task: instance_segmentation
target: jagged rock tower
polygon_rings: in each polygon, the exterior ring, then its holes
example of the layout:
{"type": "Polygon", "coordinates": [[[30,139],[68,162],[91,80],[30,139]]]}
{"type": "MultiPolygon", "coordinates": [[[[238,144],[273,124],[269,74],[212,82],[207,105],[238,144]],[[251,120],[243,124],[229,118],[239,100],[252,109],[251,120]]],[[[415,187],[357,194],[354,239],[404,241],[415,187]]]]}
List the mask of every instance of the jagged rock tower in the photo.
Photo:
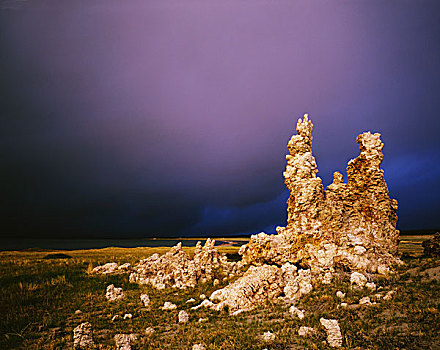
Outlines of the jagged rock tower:
{"type": "Polygon", "coordinates": [[[335,171],[333,183],[324,191],[321,179],[317,177],[318,169],[311,149],[313,125],[306,114],[303,119],[298,120],[296,129],[298,134],[293,136],[288,143],[287,165],[284,173],[285,183],[290,193],[288,201],[288,216],[287,227],[277,227],[277,235],[267,235],[263,233],[252,236],[250,242],[240,250],[244,261],[251,264],[272,264],[281,265],[288,262],[311,269],[314,274],[329,276],[338,267],[349,270],[385,273],[394,264],[400,262],[396,257],[399,232],[396,228],[397,218],[397,201],[389,198],[389,192],[380,167],[383,157],[380,134],[363,133],[356,138],[360,148],[360,155],[356,159],[350,160],[347,167],[348,183],[343,183],[343,175],[335,171]]]}

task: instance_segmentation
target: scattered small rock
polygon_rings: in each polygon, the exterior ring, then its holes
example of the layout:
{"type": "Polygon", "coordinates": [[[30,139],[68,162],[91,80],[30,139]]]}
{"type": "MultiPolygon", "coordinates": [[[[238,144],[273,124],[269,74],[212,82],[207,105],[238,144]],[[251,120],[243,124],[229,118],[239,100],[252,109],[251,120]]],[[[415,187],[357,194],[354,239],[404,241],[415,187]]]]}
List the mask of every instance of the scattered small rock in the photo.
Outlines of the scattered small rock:
{"type": "Polygon", "coordinates": [[[119,350],[131,350],[131,345],[132,345],[136,342],[138,338],[137,334],[131,333],[133,334],[116,334],[114,338],[116,344],[116,348],[119,350]]]}
{"type": "Polygon", "coordinates": [[[337,297],[342,299],[345,298],[346,294],[341,291],[337,291],[336,294],[337,297]]]}
{"type": "Polygon", "coordinates": [[[350,277],[350,283],[356,285],[361,288],[364,287],[367,282],[367,277],[362,274],[358,272],[353,272],[350,277]]]}
{"type": "Polygon", "coordinates": [[[333,319],[327,319],[321,318],[320,321],[321,324],[325,329],[327,333],[327,340],[328,344],[332,347],[341,347],[342,345],[342,337],[339,325],[337,320],[333,319]]]}
{"type": "Polygon", "coordinates": [[[155,333],[155,331],[153,327],[147,327],[145,330],[145,334],[148,336],[150,336],[155,333]]]}
{"type": "Polygon", "coordinates": [[[194,344],[192,348],[192,350],[206,350],[205,346],[202,344],[194,344]]]}
{"type": "Polygon", "coordinates": [[[364,297],[359,300],[359,304],[362,305],[372,305],[370,298],[371,297],[365,296],[367,297],[364,297]]]}
{"type": "Polygon", "coordinates": [[[178,322],[180,323],[184,323],[188,322],[189,318],[189,316],[187,312],[183,310],[181,310],[178,315],[178,322]]]}
{"type": "Polygon", "coordinates": [[[91,349],[94,347],[94,343],[92,335],[92,326],[89,322],[85,322],[76,327],[73,332],[74,346],[75,349],[91,349]]]}
{"type": "Polygon", "coordinates": [[[118,269],[118,264],[113,262],[114,263],[106,263],[106,264],[95,267],[92,271],[92,273],[103,274],[110,274],[116,272],[118,269]]]}
{"type": "Polygon", "coordinates": [[[206,295],[204,294],[202,294],[199,296],[200,300],[205,300],[206,299],[206,295]]]}
{"type": "Polygon", "coordinates": [[[193,298],[191,298],[187,300],[186,303],[192,303],[197,301],[193,298]]]}
{"type": "Polygon", "coordinates": [[[376,284],[372,282],[369,282],[365,284],[365,287],[373,291],[376,290],[376,284]]]}
{"type": "Polygon", "coordinates": [[[198,305],[191,308],[192,310],[196,310],[203,307],[214,308],[215,306],[216,305],[209,300],[210,299],[206,299],[202,301],[201,304],[198,305]]]}
{"type": "Polygon", "coordinates": [[[207,318],[199,318],[198,322],[200,323],[207,322],[210,320],[207,318]]]}
{"type": "Polygon", "coordinates": [[[344,302],[340,304],[340,306],[345,308],[346,306],[347,308],[348,304],[344,302]]]}
{"type": "Polygon", "coordinates": [[[124,321],[126,319],[131,319],[132,318],[132,314],[130,313],[126,313],[123,317],[124,321]]]}
{"type": "Polygon", "coordinates": [[[177,308],[177,306],[176,305],[172,303],[167,301],[168,302],[165,302],[163,306],[160,308],[163,310],[173,310],[177,308]]]}
{"type": "Polygon", "coordinates": [[[217,279],[214,279],[213,284],[214,287],[218,286],[220,283],[221,282],[217,279]]]}
{"type": "Polygon", "coordinates": [[[112,322],[113,320],[113,322],[119,318],[119,317],[118,313],[117,315],[114,315],[111,320],[112,322]]]}
{"type": "Polygon", "coordinates": [[[304,315],[304,311],[297,308],[296,306],[292,305],[289,309],[289,313],[292,315],[297,317],[302,320],[305,316],[304,315]]]}
{"type": "Polygon", "coordinates": [[[80,315],[78,314],[82,314],[82,311],[78,309],[78,310],[75,311],[75,314],[80,315]]]}
{"type": "Polygon", "coordinates": [[[388,301],[392,299],[394,294],[395,294],[395,291],[393,290],[390,291],[389,290],[383,298],[383,300],[388,301]]]}
{"type": "Polygon", "coordinates": [[[140,300],[141,300],[145,307],[149,307],[151,305],[149,305],[150,303],[150,299],[148,295],[146,294],[141,294],[140,296],[140,300]]]}
{"type": "Polygon", "coordinates": [[[316,334],[316,330],[314,328],[305,326],[301,326],[298,331],[298,335],[301,336],[310,336],[316,334]]]}
{"type": "Polygon", "coordinates": [[[124,298],[124,296],[125,296],[123,291],[122,288],[117,288],[112,284],[108,286],[106,292],[106,298],[110,301],[114,301],[119,300],[124,298]]]}
{"type": "Polygon", "coordinates": [[[275,340],[275,334],[269,331],[264,333],[263,334],[261,337],[263,341],[267,342],[271,342],[275,340]]]}

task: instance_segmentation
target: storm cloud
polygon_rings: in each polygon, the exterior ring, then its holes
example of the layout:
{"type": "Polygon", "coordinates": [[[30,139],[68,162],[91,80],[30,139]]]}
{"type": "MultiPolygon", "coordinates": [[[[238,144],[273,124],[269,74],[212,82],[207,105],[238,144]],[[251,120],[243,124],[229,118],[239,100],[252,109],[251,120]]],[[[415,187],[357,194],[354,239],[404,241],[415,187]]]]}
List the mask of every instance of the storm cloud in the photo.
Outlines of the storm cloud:
{"type": "Polygon", "coordinates": [[[296,119],[308,112],[315,125],[313,149],[324,184],[330,184],[333,171],[345,172],[346,162],[359,154],[355,136],[365,131],[380,132],[385,146],[383,167],[391,195],[399,201],[399,229],[439,228],[440,196],[440,98],[440,11],[436,1],[275,1],[37,1],[0,8],[1,170],[1,223],[3,236],[146,236],[232,234],[269,231],[285,223],[287,193],[281,176],[285,166],[286,142],[295,131],[296,119]]]}

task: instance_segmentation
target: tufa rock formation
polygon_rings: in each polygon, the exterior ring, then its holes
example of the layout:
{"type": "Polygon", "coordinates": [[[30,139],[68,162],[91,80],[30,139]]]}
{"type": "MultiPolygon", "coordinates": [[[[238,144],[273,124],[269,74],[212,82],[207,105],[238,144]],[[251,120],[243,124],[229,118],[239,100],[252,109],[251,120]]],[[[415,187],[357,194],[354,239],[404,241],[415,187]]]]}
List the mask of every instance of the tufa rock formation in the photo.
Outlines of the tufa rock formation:
{"type": "Polygon", "coordinates": [[[215,280],[215,274],[220,271],[226,275],[237,273],[241,266],[239,263],[229,262],[224,254],[220,254],[214,246],[216,241],[208,238],[204,246],[202,246],[200,240],[196,246],[193,260],[184,252],[180,243],[173,247],[166,253],[162,255],[154,254],[148,258],[140,261],[139,264],[133,267],[133,271],[130,275],[130,282],[142,284],[149,284],[158,289],[162,289],[169,287],[182,289],[190,287],[195,287],[199,282],[203,283],[215,280]]]}
{"type": "Polygon", "coordinates": [[[397,216],[397,201],[389,197],[388,189],[383,177],[383,170],[379,168],[383,158],[380,134],[363,133],[356,138],[360,148],[360,155],[355,159],[350,160],[347,167],[348,183],[343,183],[343,175],[335,171],[333,183],[324,191],[321,179],[317,177],[318,169],[312,153],[312,135],[313,125],[306,114],[303,120],[299,119],[296,127],[298,134],[293,136],[288,143],[287,165],[284,173],[285,183],[290,193],[288,201],[288,218],[287,227],[277,227],[277,235],[269,235],[262,233],[252,236],[250,242],[239,250],[245,263],[256,265],[267,264],[283,265],[286,261],[310,269],[314,275],[325,276],[326,283],[331,282],[331,275],[336,268],[352,271],[386,273],[392,265],[401,262],[394,256],[397,252],[399,232],[396,228],[397,216]]]}

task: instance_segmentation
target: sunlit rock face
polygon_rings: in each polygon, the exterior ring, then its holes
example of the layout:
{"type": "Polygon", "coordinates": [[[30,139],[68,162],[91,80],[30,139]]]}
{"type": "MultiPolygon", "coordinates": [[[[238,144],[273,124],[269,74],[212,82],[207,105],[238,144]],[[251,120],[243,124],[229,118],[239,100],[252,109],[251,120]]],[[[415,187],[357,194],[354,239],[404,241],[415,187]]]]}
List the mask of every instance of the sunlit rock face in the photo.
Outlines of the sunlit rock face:
{"type": "Polygon", "coordinates": [[[324,276],[325,272],[327,281],[336,268],[340,267],[346,270],[386,273],[392,265],[400,261],[394,256],[397,252],[399,232],[396,228],[397,218],[397,201],[389,198],[389,192],[383,176],[383,171],[380,167],[383,157],[380,134],[363,133],[356,138],[360,148],[360,155],[355,159],[350,160],[347,167],[348,183],[343,183],[343,175],[335,171],[333,182],[325,191],[321,179],[317,177],[318,169],[312,153],[312,135],[313,125],[306,114],[303,119],[298,120],[296,129],[298,133],[291,138],[287,146],[289,153],[286,157],[287,163],[284,175],[286,185],[289,190],[287,227],[277,227],[277,235],[269,235],[262,233],[252,236],[250,242],[239,250],[245,262],[251,264],[275,264],[280,266],[287,262],[293,263],[312,270],[312,274],[324,276]]]}

